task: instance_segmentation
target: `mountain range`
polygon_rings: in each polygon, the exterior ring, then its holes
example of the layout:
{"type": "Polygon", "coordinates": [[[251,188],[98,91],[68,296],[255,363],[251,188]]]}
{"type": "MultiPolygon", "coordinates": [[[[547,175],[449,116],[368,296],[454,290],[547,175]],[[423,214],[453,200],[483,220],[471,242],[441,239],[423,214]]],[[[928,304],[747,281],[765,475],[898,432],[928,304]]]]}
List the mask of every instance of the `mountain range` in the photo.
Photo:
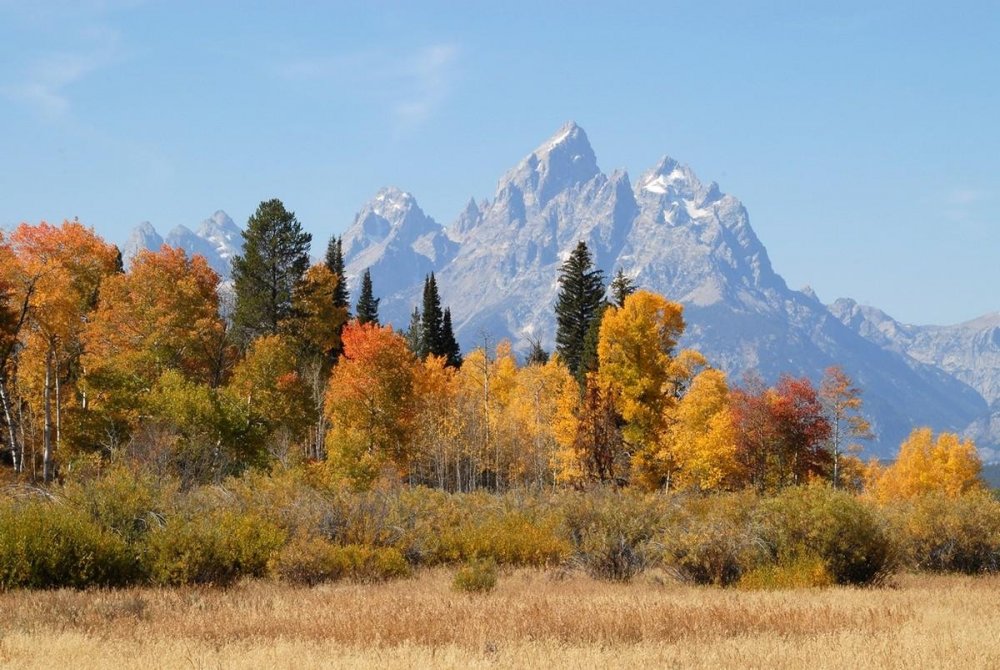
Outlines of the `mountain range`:
{"type": "MultiPolygon", "coordinates": [[[[825,306],[811,290],[793,291],[775,271],[742,203],[713,182],[703,183],[690,168],[667,156],[632,182],[626,171],[602,172],[584,129],[570,122],[501,177],[491,199],[471,199],[447,228],[422,211],[413,195],[393,187],[382,188],[360,210],[342,238],[349,285],[355,295],[361,274],[370,267],[383,320],[404,328],[420,298],[425,274],[435,271],[443,305],[451,306],[457,336],[464,350],[508,338],[518,350],[534,339],[551,350],[555,333],[554,309],[560,265],[579,240],[586,242],[607,278],[620,268],[638,285],[684,303],[687,328],[682,345],[699,349],[736,381],[751,370],[771,381],[784,372],[818,379],[826,367],[839,364],[864,390],[865,407],[878,437],[866,453],[889,458],[909,431],[918,424],[975,436],[986,459],[995,458],[1000,435],[1000,313],[951,327],[903,325],[877,309],[844,298],[825,306]]],[[[165,242],[205,256],[219,273],[228,277],[229,260],[240,251],[239,228],[221,210],[192,231],[180,225],[162,239],[148,222],[136,228],[122,252],[127,262],[140,248],[155,248],[165,242]]]]}

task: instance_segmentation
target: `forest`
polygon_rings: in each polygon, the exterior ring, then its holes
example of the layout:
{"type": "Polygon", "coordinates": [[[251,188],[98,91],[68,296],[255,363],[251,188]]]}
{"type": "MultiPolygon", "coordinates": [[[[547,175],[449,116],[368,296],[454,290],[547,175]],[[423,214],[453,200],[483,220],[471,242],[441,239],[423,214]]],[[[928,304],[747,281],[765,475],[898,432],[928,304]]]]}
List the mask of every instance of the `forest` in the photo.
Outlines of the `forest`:
{"type": "Polygon", "coordinates": [[[242,255],[233,260],[231,285],[223,282],[201,257],[170,247],[138,253],[125,269],[120,251],[80,222],[23,224],[0,239],[0,459],[0,589],[144,585],[232,584],[243,578],[267,578],[308,585],[345,579],[365,583],[408,577],[421,568],[452,566],[458,591],[490,591],[503,570],[529,566],[624,583],[649,570],[661,570],[682,582],[751,588],[882,584],[900,571],[982,573],[1000,570],[1000,504],[984,483],[975,444],[954,434],[915,429],[890,465],[863,459],[863,443],[872,437],[860,388],[835,366],[817,382],[785,375],[770,384],[755,376],[733,381],[697,351],[678,348],[686,326],[681,304],[638,286],[620,269],[608,284],[581,241],[560,271],[555,352],[533,340],[523,360],[506,340],[461,353],[433,273],[425,278],[423,298],[404,332],[379,323],[377,279],[366,271],[352,309],[340,239],[331,239],[324,261],[309,265],[310,236],[279,200],[268,200],[247,221],[242,255]]]}

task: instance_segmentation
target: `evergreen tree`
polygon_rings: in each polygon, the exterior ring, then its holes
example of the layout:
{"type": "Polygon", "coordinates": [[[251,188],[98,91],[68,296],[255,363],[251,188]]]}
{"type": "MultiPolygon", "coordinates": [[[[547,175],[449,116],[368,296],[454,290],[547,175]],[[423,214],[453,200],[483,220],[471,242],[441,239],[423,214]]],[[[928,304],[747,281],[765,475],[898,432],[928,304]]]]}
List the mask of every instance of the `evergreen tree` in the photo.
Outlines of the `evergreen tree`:
{"type": "Polygon", "coordinates": [[[528,338],[530,345],[529,353],[526,359],[526,365],[545,365],[549,360],[549,354],[541,345],[540,340],[529,336],[528,338]]]}
{"type": "Polygon", "coordinates": [[[636,291],[636,287],[632,279],[625,274],[620,267],[610,285],[610,291],[613,302],[619,308],[624,306],[625,299],[630,295],[636,291]]]}
{"type": "Polygon", "coordinates": [[[414,307],[408,329],[405,333],[404,336],[410,349],[414,354],[418,354],[423,343],[421,314],[419,308],[414,307]]]}
{"type": "Polygon", "coordinates": [[[360,294],[356,308],[356,318],[361,323],[372,323],[379,326],[378,306],[381,299],[374,297],[373,288],[370,269],[366,269],[362,279],[360,294]]]}
{"type": "Polygon", "coordinates": [[[585,383],[587,373],[596,372],[599,366],[598,349],[601,322],[605,313],[611,304],[603,300],[590,322],[584,340],[581,356],[579,369],[576,376],[581,386],[585,383]]]}
{"type": "Polygon", "coordinates": [[[417,353],[422,359],[429,355],[442,356],[446,354],[444,350],[444,338],[443,315],[435,277],[432,273],[426,277],[423,292],[423,303],[421,327],[421,345],[417,353]]]}
{"type": "Polygon", "coordinates": [[[237,336],[245,344],[262,334],[277,334],[283,322],[292,315],[292,291],[300,281],[309,265],[308,253],[311,241],[310,234],[303,231],[293,212],[288,211],[278,198],[260,203],[256,211],[249,219],[247,228],[243,233],[243,253],[233,259],[233,275],[235,295],[233,322],[237,336]]]}
{"type": "Polygon", "coordinates": [[[342,238],[338,236],[330,238],[325,257],[325,263],[327,267],[338,279],[338,285],[334,295],[334,303],[335,307],[339,307],[349,310],[350,306],[342,247],[342,238]]]}
{"type": "Polygon", "coordinates": [[[463,360],[459,345],[453,331],[452,320],[450,308],[445,308],[443,315],[443,340],[444,352],[443,354],[446,358],[447,365],[458,368],[461,367],[463,360]]]}
{"type": "Polygon", "coordinates": [[[603,301],[604,292],[603,273],[593,266],[592,258],[585,242],[581,241],[562,265],[559,278],[560,290],[556,306],[557,326],[556,341],[557,351],[572,373],[577,377],[581,377],[581,364],[587,332],[603,301]]]}

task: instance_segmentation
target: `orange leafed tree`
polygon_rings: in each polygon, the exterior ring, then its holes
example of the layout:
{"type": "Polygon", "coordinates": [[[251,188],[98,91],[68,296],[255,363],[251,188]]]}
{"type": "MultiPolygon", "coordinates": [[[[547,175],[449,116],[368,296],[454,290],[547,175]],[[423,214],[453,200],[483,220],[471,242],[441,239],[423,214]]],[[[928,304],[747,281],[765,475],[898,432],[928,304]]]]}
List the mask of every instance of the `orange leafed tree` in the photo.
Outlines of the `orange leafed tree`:
{"type": "Polygon", "coordinates": [[[416,361],[405,340],[389,327],[353,322],[346,326],[342,334],[344,352],[333,371],[326,397],[325,410],[330,428],[327,437],[328,458],[335,470],[361,487],[369,485],[389,466],[394,467],[397,476],[405,478],[410,461],[413,425],[415,416],[414,389],[414,372],[416,361]]]}
{"type": "Polygon", "coordinates": [[[55,226],[43,222],[37,225],[21,224],[11,235],[11,247],[24,274],[31,278],[32,289],[27,312],[29,331],[22,356],[22,376],[32,412],[42,415],[43,477],[47,482],[54,473],[54,452],[58,450],[62,439],[62,417],[64,400],[74,400],[77,362],[82,352],[80,337],[88,314],[94,307],[102,281],[117,270],[118,250],[98,237],[93,230],[76,221],[68,222],[55,226]]]}
{"type": "Polygon", "coordinates": [[[165,371],[176,371],[189,381],[215,387],[221,382],[226,364],[225,326],[219,314],[218,276],[201,256],[188,257],[182,249],[165,246],[157,252],[143,251],[135,258],[129,272],[108,278],[102,288],[98,305],[83,335],[86,353],[83,358],[84,383],[91,415],[83,417],[82,427],[94,434],[115,430],[128,431],[136,426],[145,398],[165,371]]]}

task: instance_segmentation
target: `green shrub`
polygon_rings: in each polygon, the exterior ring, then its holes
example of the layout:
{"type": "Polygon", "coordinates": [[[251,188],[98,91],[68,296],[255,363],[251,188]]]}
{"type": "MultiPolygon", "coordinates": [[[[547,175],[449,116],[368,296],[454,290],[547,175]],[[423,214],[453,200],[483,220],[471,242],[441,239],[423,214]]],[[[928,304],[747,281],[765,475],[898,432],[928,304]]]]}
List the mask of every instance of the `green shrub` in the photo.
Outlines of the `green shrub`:
{"type": "Polygon", "coordinates": [[[884,524],[869,505],[848,493],[835,490],[823,484],[788,488],[773,498],[762,501],[757,510],[763,538],[773,561],[779,564],[792,562],[802,556],[817,556],[822,559],[832,579],[839,584],[865,585],[882,583],[891,573],[896,564],[896,552],[884,524]]]}
{"type": "Polygon", "coordinates": [[[64,504],[51,502],[34,502],[17,504],[0,502],[0,588],[5,589],[24,587],[41,588],[104,586],[125,585],[137,579],[140,572],[134,556],[120,537],[99,527],[83,512],[64,504]]]}
{"type": "Polygon", "coordinates": [[[677,505],[672,523],[663,535],[663,560],[668,570],[683,581],[724,586],[735,584],[745,572],[758,566],[764,556],[757,526],[752,515],[758,500],[752,492],[682,497],[675,500],[677,505]]]}
{"type": "Polygon", "coordinates": [[[647,496],[632,492],[596,489],[592,491],[573,495],[565,503],[564,530],[573,548],[575,561],[593,578],[617,581],[628,581],[654,563],[659,552],[655,541],[661,534],[667,520],[663,496],[647,496]]]}
{"type": "Polygon", "coordinates": [[[349,578],[365,582],[375,582],[408,576],[410,572],[409,565],[397,548],[367,547],[355,545],[339,546],[319,538],[297,538],[284,547],[271,562],[272,572],[283,580],[294,583],[312,585],[323,582],[349,578]]]}
{"type": "Polygon", "coordinates": [[[202,584],[227,585],[243,576],[258,577],[266,573],[268,562],[284,543],[285,535],[280,528],[256,515],[232,510],[219,510],[196,518],[177,515],[167,520],[166,524],[150,535],[150,568],[153,579],[160,584],[176,585],[197,583],[202,584]]]}
{"type": "Polygon", "coordinates": [[[1000,571],[1000,502],[987,492],[973,492],[954,498],[938,494],[924,496],[889,504],[883,509],[905,565],[913,569],[941,572],[957,572],[969,574],[1000,571]]]}
{"type": "Polygon", "coordinates": [[[119,467],[115,467],[101,477],[89,481],[84,484],[72,484],[66,487],[66,495],[69,502],[84,511],[100,526],[117,534],[130,544],[140,543],[150,529],[159,526],[163,518],[164,507],[163,494],[148,476],[119,467]]]}
{"type": "Polygon", "coordinates": [[[800,555],[785,563],[774,563],[759,565],[743,573],[737,584],[739,588],[750,590],[768,590],[825,587],[833,584],[833,579],[827,570],[825,561],[818,556],[800,555]]]}
{"type": "Polygon", "coordinates": [[[460,567],[456,572],[453,579],[453,588],[458,591],[469,593],[483,593],[491,591],[495,588],[497,580],[497,570],[496,563],[490,560],[474,560],[460,567]]]}

